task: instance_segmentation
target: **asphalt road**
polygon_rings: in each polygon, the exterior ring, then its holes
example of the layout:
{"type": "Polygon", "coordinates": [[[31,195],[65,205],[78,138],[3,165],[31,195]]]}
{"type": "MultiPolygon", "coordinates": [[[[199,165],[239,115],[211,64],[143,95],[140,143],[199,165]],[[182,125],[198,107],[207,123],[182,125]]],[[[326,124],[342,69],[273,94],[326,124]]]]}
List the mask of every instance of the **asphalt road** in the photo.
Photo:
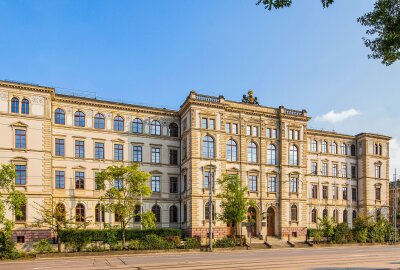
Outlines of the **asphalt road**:
{"type": "Polygon", "coordinates": [[[49,270],[53,269],[96,270],[117,269],[150,270],[160,269],[193,270],[220,269],[234,270],[245,269],[313,269],[317,270],[338,269],[400,269],[400,247],[388,246],[368,246],[365,247],[298,248],[272,249],[241,251],[232,251],[208,253],[204,252],[182,253],[171,253],[136,255],[131,254],[110,256],[54,258],[55,259],[45,258],[30,260],[0,262],[0,270],[49,270]]]}

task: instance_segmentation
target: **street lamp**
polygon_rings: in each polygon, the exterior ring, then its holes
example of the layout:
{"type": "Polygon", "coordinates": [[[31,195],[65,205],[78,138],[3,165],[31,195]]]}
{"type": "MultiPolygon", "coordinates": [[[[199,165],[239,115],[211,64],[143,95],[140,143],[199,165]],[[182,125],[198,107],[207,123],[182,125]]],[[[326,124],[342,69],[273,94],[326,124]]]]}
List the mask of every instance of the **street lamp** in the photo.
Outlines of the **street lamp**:
{"type": "Polygon", "coordinates": [[[211,157],[212,159],[214,153],[212,151],[211,147],[209,146],[208,156],[210,160],[209,169],[209,175],[208,179],[209,183],[208,182],[209,188],[209,249],[211,253],[213,250],[213,230],[212,226],[213,222],[213,179],[212,168],[211,157]]]}

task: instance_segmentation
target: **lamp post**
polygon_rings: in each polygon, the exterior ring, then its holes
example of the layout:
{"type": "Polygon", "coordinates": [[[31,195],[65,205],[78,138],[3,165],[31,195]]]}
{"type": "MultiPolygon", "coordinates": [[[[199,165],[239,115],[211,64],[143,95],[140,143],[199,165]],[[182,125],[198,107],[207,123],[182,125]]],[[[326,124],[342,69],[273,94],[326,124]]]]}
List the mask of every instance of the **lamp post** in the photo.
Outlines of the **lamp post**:
{"type": "Polygon", "coordinates": [[[208,178],[209,184],[208,183],[209,187],[209,251],[212,252],[213,250],[213,230],[212,226],[213,222],[213,179],[211,159],[212,158],[214,153],[213,152],[210,146],[209,148],[209,157],[210,161],[209,168],[209,180],[208,178]]]}

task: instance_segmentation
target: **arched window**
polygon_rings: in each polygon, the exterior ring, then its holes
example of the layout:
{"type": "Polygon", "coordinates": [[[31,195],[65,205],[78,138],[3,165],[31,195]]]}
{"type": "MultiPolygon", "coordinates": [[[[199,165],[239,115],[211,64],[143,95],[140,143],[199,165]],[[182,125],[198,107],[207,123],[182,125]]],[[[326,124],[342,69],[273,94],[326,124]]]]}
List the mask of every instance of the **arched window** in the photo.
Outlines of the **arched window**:
{"type": "Polygon", "coordinates": [[[151,135],[161,135],[161,125],[159,121],[155,120],[154,119],[151,123],[151,129],[150,131],[151,135]]]}
{"type": "Polygon", "coordinates": [[[312,223],[316,223],[317,221],[317,210],[315,209],[313,209],[311,213],[311,221],[312,223]]]}
{"type": "Polygon", "coordinates": [[[298,210],[296,205],[293,204],[291,207],[291,221],[297,221],[298,219],[298,213],[297,209],[298,210]]]}
{"type": "Polygon", "coordinates": [[[379,155],[382,155],[382,146],[383,145],[379,144],[379,155]]]}
{"type": "Polygon", "coordinates": [[[258,157],[257,150],[257,146],[255,142],[250,142],[248,145],[247,153],[248,155],[248,162],[252,162],[253,163],[257,162],[257,155],[258,157]]]}
{"type": "Polygon", "coordinates": [[[336,208],[333,212],[333,221],[336,223],[338,223],[339,219],[338,216],[339,218],[338,214],[338,210],[336,208]]]}
{"type": "Polygon", "coordinates": [[[237,161],[237,144],[234,140],[230,139],[229,141],[228,139],[226,146],[227,150],[227,160],[230,161],[237,161]]]}
{"type": "Polygon", "coordinates": [[[347,155],[347,145],[343,143],[341,147],[342,151],[341,149],[342,152],[342,155],[347,155]]]}
{"type": "Polygon", "coordinates": [[[349,211],[345,210],[343,212],[343,223],[348,223],[348,212],[349,211]]]}
{"type": "Polygon", "coordinates": [[[353,210],[352,215],[352,217],[353,223],[354,221],[357,217],[357,213],[356,210],[353,210]]]}
{"type": "Polygon", "coordinates": [[[76,222],[85,222],[85,208],[83,204],[79,203],[78,203],[75,210],[75,218],[76,222]]]}
{"type": "Polygon", "coordinates": [[[55,119],[54,117],[55,124],[60,124],[64,125],[65,123],[65,114],[64,110],[63,110],[59,108],[55,110],[55,119]]]}
{"type": "Polygon", "coordinates": [[[331,153],[333,154],[337,154],[337,144],[334,142],[332,142],[331,147],[331,153]]]}
{"type": "Polygon", "coordinates": [[[211,136],[207,135],[203,137],[203,157],[206,158],[214,158],[214,140],[211,136]]]}
{"type": "Polygon", "coordinates": [[[324,141],[323,140],[321,148],[321,152],[326,153],[327,151],[327,143],[328,142],[324,141]]]}
{"type": "MultiPolygon", "coordinates": [[[[210,218],[210,202],[207,202],[205,205],[204,212],[204,216],[205,220],[209,220],[210,218]]],[[[214,221],[216,216],[215,210],[215,206],[213,203],[213,213],[212,215],[214,221]]]]}
{"type": "Polygon", "coordinates": [[[55,208],[55,213],[57,221],[61,222],[64,221],[65,221],[66,213],[64,204],[60,203],[58,203],[55,208]]]}
{"type": "Polygon", "coordinates": [[[323,211],[323,218],[327,217],[328,215],[328,211],[329,210],[325,209],[323,211]]]}
{"type": "Polygon", "coordinates": [[[317,152],[317,146],[318,144],[316,140],[312,140],[311,145],[311,151],[313,152],[317,152]]]}
{"type": "Polygon", "coordinates": [[[289,160],[289,165],[297,166],[298,164],[298,150],[297,146],[293,145],[290,147],[289,160]]]}
{"type": "Polygon", "coordinates": [[[24,114],[28,115],[29,113],[29,100],[25,99],[23,99],[21,103],[21,113],[24,114]]]}
{"type": "Polygon", "coordinates": [[[97,204],[95,207],[95,222],[100,222],[101,219],[101,222],[105,222],[105,210],[104,206],[101,206],[100,208],[100,204],[97,204]]]}
{"type": "Polygon", "coordinates": [[[178,137],[178,132],[179,134],[178,130],[179,132],[178,125],[175,123],[171,123],[169,126],[169,136],[172,137],[178,137]]]}
{"type": "Polygon", "coordinates": [[[114,119],[114,131],[124,131],[124,118],[120,116],[116,116],[114,119]]]}
{"type": "Polygon", "coordinates": [[[177,223],[178,221],[178,210],[177,206],[173,205],[172,205],[169,210],[169,222],[172,223],[177,223]]]}
{"type": "Polygon", "coordinates": [[[354,144],[352,144],[351,146],[351,150],[350,153],[351,151],[351,156],[355,156],[356,154],[356,148],[354,144]]]}
{"type": "Polygon", "coordinates": [[[267,148],[267,164],[274,165],[276,164],[276,146],[272,144],[269,144],[267,148]]]}
{"type": "Polygon", "coordinates": [[[14,113],[19,113],[19,99],[15,97],[14,96],[11,100],[11,112],[14,113]]]}
{"type": "Polygon", "coordinates": [[[132,132],[138,134],[142,134],[143,132],[143,121],[140,119],[139,118],[135,118],[132,123],[132,132]]]}
{"type": "Polygon", "coordinates": [[[94,117],[94,128],[99,129],[104,129],[105,127],[105,118],[103,114],[99,113],[97,113],[94,117]]]}
{"type": "Polygon", "coordinates": [[[77,111],[76,113],[75,111],[74,120],[74,125],[77,127],[85,127],[85,114],[83,112],[79,111],[77,111]]]}
{"type": "Polygon", "coordinates": [[[159,205],[153,205],[152,209],[151,210],[154,214],[156,218],[156,222],[159,223],[161,222],[161,210],[159,205]]]}

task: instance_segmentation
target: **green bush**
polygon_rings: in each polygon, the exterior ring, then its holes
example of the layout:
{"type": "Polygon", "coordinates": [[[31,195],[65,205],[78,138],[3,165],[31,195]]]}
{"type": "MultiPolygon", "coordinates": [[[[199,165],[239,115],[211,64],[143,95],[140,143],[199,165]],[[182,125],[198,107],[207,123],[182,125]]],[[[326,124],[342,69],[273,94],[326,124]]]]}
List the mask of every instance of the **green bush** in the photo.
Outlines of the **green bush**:
{"type": "Polygon", "coordinates": [[[337,225],[334,229],[333,241],[336,243],[341,244],[347,243],[353,241],[352,232],[347,223],[340,223],[342,224],[337,224],[337,225]]]}
{"type": "Polygon", "coordinates": [[[128,244],[128,249],[135,250],[139,250],[140,248],[140,240],[130,240],[128,244]]]}
{"type": "Polygon", "coordinates": [[[221,239],[217,239],[215,243],[214,244],[215,247],[220,248],[226,248],[235,247],[236,245],[234,239],[226,237],[225,237],[221,239]]]}
{"type": "Polygon", "coordinates": [[[145,239],[140,241],[141,245],[143,245],[144,249],[160,250],[163,249],[170,249],[174,248],[174,244],[171,242],[166,241],[165,239],[159,236],[154,234],[150,234],[145,237],[145,239]]]}
{"type": "Polygon", "coordinates": [[[353,221],[353,230],[354,240],[360,243],[366,243],[368,239],[368,227],[369,227],[367,218],[358,217],[354,220],[353,221]]]}
{"type": "Polygon", "coordinates": [[[186,238],[185,240],[184,247],[187,249],[193,249],[200,248],[200,242],[198,238],[186,238]]]}
{"type": "Polygon", "coordinates": [[[0,232],[0,259],[16,259],[21,257],[22,255],[21,253],[17,251],[15,247],[15,243],[12,238],[10,234],[5,234],[7,233],[0,232]]]}
{"type": "Polygon", "coordinates": [[[167,241],[173,244],[175,248],[178,247],[180,247],[181,243],[181,238],[178,236],[169,236],[165,238],[167,241]]]}
{"type": "Polygon", "coordinates": [[[34,251],[37,253],[43,254],[44,253],[49,253],[54,252],[54,248],[53,247],[49,242],[47,239],[41,239],[33,244],[34,251]]]}

